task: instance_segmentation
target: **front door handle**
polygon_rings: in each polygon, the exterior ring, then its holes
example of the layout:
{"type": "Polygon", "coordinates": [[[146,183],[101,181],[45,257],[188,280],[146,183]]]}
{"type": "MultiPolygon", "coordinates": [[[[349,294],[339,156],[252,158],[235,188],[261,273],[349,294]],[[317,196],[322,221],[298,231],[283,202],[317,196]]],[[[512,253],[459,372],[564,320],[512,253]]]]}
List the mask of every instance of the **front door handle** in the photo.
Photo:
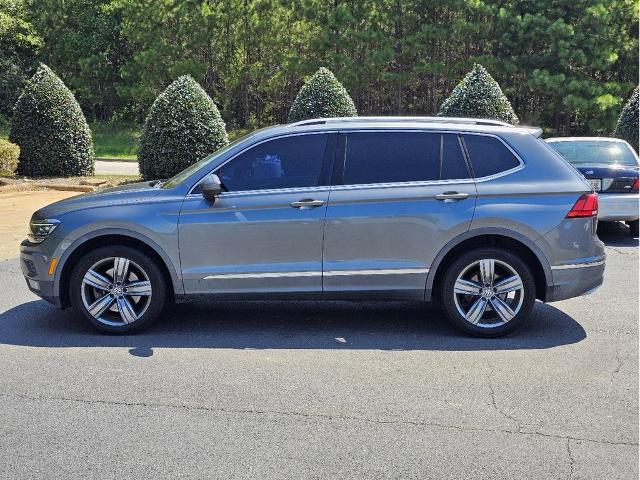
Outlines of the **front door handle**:
{"type": "Polygon", "coordinates": [[[460,192],[448,191],[441,194],[434,195],[436,200],[445,201],[451,201],[462,200],[468,198],[469,194],[460,192]]]}
{"type": "Polygon", "coordinates": [[[308,209],[323,206],[325,202],[321,200],[307,199],[303,199],[303,200],[291,202],[290,206],[294,208],[304,209],[308,209]]]}

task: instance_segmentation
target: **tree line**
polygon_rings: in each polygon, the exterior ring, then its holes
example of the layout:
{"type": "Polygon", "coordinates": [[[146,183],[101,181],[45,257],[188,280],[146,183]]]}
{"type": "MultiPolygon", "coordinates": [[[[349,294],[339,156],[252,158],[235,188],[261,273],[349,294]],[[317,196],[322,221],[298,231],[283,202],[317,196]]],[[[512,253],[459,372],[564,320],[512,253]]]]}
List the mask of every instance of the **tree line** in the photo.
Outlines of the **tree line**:
{"type": "Polygon", "coordinates": [[[155,98],[175,79],[186,74],[194,78],[214,101],[229,129],[252,128],[286,121],[291,104],[305,80],[321,66],[327,66],[346,87],[360,115],[436,115],[442,103],[475,63],[482,64],[499,83],[521,123],[544,126],[555,134],[610,134],[625,102],[638,82],[638,0],[361,0],[0,0],[0,112],[9,117],[22,87],[41,61],[50,66],[73,92],[88,120],[144,120],[155,98]]]}

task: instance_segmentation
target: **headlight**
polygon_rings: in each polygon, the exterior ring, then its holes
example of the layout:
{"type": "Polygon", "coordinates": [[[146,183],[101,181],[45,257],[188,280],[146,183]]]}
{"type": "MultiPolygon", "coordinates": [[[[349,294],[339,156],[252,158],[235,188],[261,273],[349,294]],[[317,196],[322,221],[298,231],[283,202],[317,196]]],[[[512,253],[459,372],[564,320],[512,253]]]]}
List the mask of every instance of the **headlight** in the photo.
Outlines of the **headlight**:
{"type": "Polygon", "coordinates": [[[41,243],[56,229],[60,222],[54,219],[47,219],[45,220],[32,220],[30,223],[30,231],[28,235],[29,242],[37,244],[41,243]]]}

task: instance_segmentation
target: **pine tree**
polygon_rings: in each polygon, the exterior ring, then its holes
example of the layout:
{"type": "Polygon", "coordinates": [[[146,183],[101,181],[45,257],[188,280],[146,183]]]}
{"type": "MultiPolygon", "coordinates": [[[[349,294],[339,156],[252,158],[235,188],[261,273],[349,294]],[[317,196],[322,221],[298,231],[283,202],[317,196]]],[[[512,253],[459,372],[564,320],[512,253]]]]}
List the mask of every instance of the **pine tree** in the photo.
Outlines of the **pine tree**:
{"type": "Polygon", "coordinates": [[[451,94],[443,103],[438,114],[441,116],[464,117],[494,119],[517,125],[519,121],[509,101],[503,93],[500,87],[483,66],[475,63],[473,68],[455,88],[451,94]]]}
{"type": "Polygon", "coordinates": [[[353,101],[344,87],[336,78],[332,72],[326,68],[321,67],[305,84],[301,89],[296,97],[289,114],[288,122],[293,122],[313,118],[346,117],[351,116],[357,116],[357,111],[353,101]]]}
{"type": "Polygon", "coordinates": [[[93,175],[95,161],[91,133],[84,115],[72,93],[50,68],[42,63],[34,75],[27,83],[16,104],[8,139],[21,147],[17,174],[32,176],[72,176],[93,175]]]}
{"type": "Polygon", "coordinates": [[[639,148],[639,87],[636,87],[630,98],[622,110],[613,134],[617,137],[626,140],[637,152],[639,148]]]}
{"type": "Polygon", "coordinates": [[[225,125],[215,104],[198,83],[191,76],[181,76],[167,87],[165,91],[157,97],[152,106],[143,128],[138,157],[140,171],[144,179],[156,179],[172,177],[184,169],[227,144],[228,140],[225,125]]]}

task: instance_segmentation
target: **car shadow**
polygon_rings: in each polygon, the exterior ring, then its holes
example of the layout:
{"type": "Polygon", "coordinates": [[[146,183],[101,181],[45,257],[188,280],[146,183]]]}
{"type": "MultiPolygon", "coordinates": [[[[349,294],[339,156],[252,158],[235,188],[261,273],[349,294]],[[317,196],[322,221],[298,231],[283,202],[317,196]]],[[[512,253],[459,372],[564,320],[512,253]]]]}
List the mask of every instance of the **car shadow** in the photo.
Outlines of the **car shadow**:
{"type": "Polygon", "coordinates": [[[599,222],[597,231],[599,239],[608,246],[629,247],[639,246],[639,240],[638,236],[633,236],[629,234],[629,227],[625,224],[621,222],[599,222]]]}
{"type": "Polygon", "coordinates": [[[71,311],[60,311],[42,301],[33,301],[15,307],[0,315],[0,344],[59,348],[72,347],[128,347],[130,354],[141,357],[152,356],[154,348],[301,349],[445,350],[456,351],[543,349],[576,343],[586,338],[585,330],[571,317],[551,305],[537,303],[531,318],[525,326],[510,336],[497,339],[482,339],[465,336],[448,323],[442,313],[416,303],[286,302],[239,302],[209,303],[201,301],[194,303],[177,305],[168,310],[160,321],[144,331],[134,335],[119,336],[99,334],[87,323],[74,317],[71,311]]]}

